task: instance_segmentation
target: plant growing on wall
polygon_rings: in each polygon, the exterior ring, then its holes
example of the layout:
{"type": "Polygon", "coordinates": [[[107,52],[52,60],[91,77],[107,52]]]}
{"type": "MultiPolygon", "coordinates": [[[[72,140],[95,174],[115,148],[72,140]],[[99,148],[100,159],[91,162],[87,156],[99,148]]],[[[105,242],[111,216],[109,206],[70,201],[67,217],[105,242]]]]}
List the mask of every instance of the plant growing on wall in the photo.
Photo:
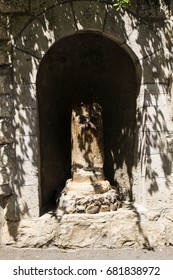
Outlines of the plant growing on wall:
{"type": "MultiPolygon", "coordinates": [[[[136,0],[137,5],[146,5],[146,7],[160,7],[161,3],[162,1],[163,3],[163,4],[169,8],[170,8],[171,0],[162,0],[164,1],[160,0],[136,0]]],[[[118,10],[127,8],[132,2],[134,0],[113,0],[113,6],[118,10]]]]}
{"type": "Polygon", "coordinates": [[[127,8],[131,1],[132,0],[116,0],[113,2],[113,6],[116,7],[117,10],[119,10],[123,8],[127,8]]]}

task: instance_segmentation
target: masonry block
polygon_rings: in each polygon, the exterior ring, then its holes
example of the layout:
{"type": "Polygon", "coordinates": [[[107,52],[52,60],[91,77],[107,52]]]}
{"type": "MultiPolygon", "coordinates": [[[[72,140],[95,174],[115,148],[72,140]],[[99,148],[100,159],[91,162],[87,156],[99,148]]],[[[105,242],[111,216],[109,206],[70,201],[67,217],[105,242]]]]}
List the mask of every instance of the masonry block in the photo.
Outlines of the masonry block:
{"type": "Polygon", "coordinates": [[[0,95],[2,94],[11,93],[12,87],[11,77],[9,73],[9,75],[7,74],[8,75],[4,74],[1,70],[0,72],[0,95]]]}
{"type": "Polygon", "coordinates": [[[36,109],[37,105],[36,94],[36,84],[30,83],[19,83],[14,85],[14,90],[16,94],[15,103],[16,107],[20,109],[25,108],[29,108],[36,109]]]}
{"type": "Polygon", "coordinates": [[[0,142],[1,146],[3,144],[8,144],[13,142],[14,140],[14,128],[12,124],[11,119],[0,119],[0,142]]]}
{"type": "Polygon", "coordinates": [[[0,145],[0,167],[3,168],[7,168],[14,169],[15,167],[15,152],[12,145],[11,144],[8,144],[4,145],[0,145]]]}
{"type": "Polygon", "coordinates": [[[0,15],[0,36],[1,40],[5,40],[9,39],[9,17],[4,15],[0,15]]]}
{"type": "Polygon", "coordinates": [[[27,53],[24,52],[17,49],[14,49],[14,54],[13,52],[14,58],[13,64],[14,66],[14,82],[17,84],[26,84],[24,83],[31,84],[35,84],[36,82],[36,78],[40,60],[27,53]]]}
{"type": "Polygon", "coordinates": [[[37,136],[16,136],[16,155],[17,159],[22,160],[38,161],[38,141],[37,136]]]}
{"type": "Polygon", "coordinates": [[[126,44],[131,48],[138,58],[138,59],[142,59],[143,58],[151,55],[163,47],[160,36],[158,35],[156,30],[154,30],[148,29],[146,25],[144,24],[140,24],[135,27],[128,37],[126,41],[126,44]]]}
{"type": "Polygon", "coordinates": [[[0,44],[0,65],[7,65],[11,63],[11,43],[8,41],[1,41],[0,44]]]}
{"type": "Polygon", "coordinates": [[[35,15],[47,10],[49,8],[52,6],[54,6],[54,5],[59,3],[59,1],[57,0],[31,0],[31,13],[35,15]]]}
{"type": "Polygon", "coordinates": [[[115,38],[118,42],[122,44],[124,42],[125,42],[132,32],[134,28],[137,24],[137,20],[131,15],[124,11],[117,11],[116,8],[111,5],[108,5],[107,8],[107,12],[105,22],[103,28],[104,28],[104,32],[115,38]]]}
{"type": "Polygon", "coordinates": [[[10,32],[14,39],[18,38],[18,37],[21,33],[29,24],[32,19],[32,17],[28,15],[23,15],[13,14],[11,21],[11,28],[10,32]]]}
{"type": "Polygon", "coordinates": [[[5,219],[9,221],[18,221],[22,218],[24,219],[28,219],[35,218],[39,216],[39,208],[38,191],[38,187],[37,185],[35,186],[22,186],[17,189],[16,193],[6,199],[5,214],[5,219]]]}
{"type": "Polygon", "coordinates": [[[16,136],[25,135],[37,135],[37,127],[38,123],[37,118],[37,111],[36,109],[28,108],[25,108],[21,109],[15,110],[15,119],[14,117],[15,122],[16,136]]]}
{"type": "Polygon", "coordinates": [[[1,0],[0,7],[0,12],[3,13],[19,13],[23,12],[21,13],[28,12],[29,10],[29,0],[24,0],[26,1],[20,0],[14,0],[16,1],[10,0],[1,0]]]}
{"type": "Polygon", "coordinates": [[[6,95],[8,96],[1,96],[0,94],[0,118],[11,117],[12,113],[12,109],[13,101],[11,97],[12,96],[6,95]]]}
{"type": "Polygon", "coordinates": [[[74,1],[73,3],[73,7],[76,21],[77,27],[79,30],[88,29],[93,29],[103,31],[103,27],[105,19],[106,13],[105,4],[93,1],[74,1]]]}
{"type": "Polygon", "coordinates": [[[22,160],[19,158],[17,158],[16,169],[15,180],[15,184],[19,186],[38,186],[38,162],[34,161],[26,160],[22,160]]]}

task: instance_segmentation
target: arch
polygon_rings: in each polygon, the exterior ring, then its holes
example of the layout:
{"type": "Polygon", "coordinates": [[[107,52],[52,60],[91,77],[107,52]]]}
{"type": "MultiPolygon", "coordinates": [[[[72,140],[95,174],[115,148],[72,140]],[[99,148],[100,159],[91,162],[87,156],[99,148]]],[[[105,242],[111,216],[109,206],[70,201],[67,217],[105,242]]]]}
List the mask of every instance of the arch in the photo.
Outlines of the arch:
{"type": "Polygon", "coordinates": [[[55,202],[56,195],[61,192],[67,179],[71,177],[70,169],[71,165],[70,121],[71,117],[71,106],[80,102],[90,103],[95,102],[99,103],[103,109],[104,138],[105,154],[105,172],[106,176],[112,185],[118,185],[122,190],[124,197],[128,197],[132,200],[132,169],[135,164],[134,153],[135,143],[136,113],[138,90],[138,76],[134,59],[110,37],[98,32],[85,31],[76,33],[60,39],[49,49],[41,61],[37,75],[37,83],[36,81],[39,116],[40,144],[40,175],[41,197],[41,208],[43,213],[46,206],[55,202]],[[128,179],[128,183],[125,186],[122,177],[128,179]]]}

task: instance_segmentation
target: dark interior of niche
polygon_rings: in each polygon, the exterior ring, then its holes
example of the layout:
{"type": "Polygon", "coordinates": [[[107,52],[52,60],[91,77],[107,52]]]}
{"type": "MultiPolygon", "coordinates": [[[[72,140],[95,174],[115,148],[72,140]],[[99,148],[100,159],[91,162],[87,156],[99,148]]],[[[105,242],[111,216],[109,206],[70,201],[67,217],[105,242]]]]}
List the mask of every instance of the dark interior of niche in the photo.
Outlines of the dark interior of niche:
{"type": "Polygon", "coordinates": [[[48,51],[41,62],[37,77],[37,93],[39,114],[40,164],[40,171],[41,213],[43,213],[48,205],[54,205],[57,194],[61,192],[65,185],[66,180],[71,177],[71,133],[70,129],[71,121],[71,112],[72,106],[81,102],[90,103],[97,102],[102,107],[103,112],[104,147],[105,159],[104,168],[106,177],[112,185],[116,185],[115,176],[115,170],[121,167],[125,161],[127,167],[128,177],[132,176],[131,172],[134,165],[134,150],[135,136],[137,87],[135,67],[131,58],[120,46],[110,39],[99,34],[93,33],[79,33],[60,40],[53,45],[48,51]]]}

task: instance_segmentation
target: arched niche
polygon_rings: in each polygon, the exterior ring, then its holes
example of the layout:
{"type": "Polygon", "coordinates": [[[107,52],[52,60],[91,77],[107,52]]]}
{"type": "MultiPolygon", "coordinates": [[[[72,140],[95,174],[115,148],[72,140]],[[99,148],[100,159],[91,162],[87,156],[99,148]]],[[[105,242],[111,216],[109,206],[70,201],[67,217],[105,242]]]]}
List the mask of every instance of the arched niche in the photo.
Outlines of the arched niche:
{"type": "Polygon", "coordinates": [[[128,197],[132,200],[132,185],[121,186],[121,179],[123,184],[123,176],[127,177],[129,182],[132,182],[132,169],[135,164],[134,152],[135,144],[136,114],[136,103],[138,92],[138,84],[135,64],[131,56],[112,39],[100,33],[92,32],[81,32],[63,38],[56,42],[47,52],[41,61],[37,76],[37,92],[39,116],[40,169],[41,212],[43,213],[48,205],[54,205],[57,194],[61,192],[67,179],[71,177],[71,134],[70,130],[71,116],[71,109],[73,104],[98,102],[103,110],[103,118],[105,161],[104,167],[106,176],[112,185],[120,185],[124,194],[124,198],[128,197]],[[119,170],[123,170],[125,164],[125,171],[119,173],[119,170]]]}

